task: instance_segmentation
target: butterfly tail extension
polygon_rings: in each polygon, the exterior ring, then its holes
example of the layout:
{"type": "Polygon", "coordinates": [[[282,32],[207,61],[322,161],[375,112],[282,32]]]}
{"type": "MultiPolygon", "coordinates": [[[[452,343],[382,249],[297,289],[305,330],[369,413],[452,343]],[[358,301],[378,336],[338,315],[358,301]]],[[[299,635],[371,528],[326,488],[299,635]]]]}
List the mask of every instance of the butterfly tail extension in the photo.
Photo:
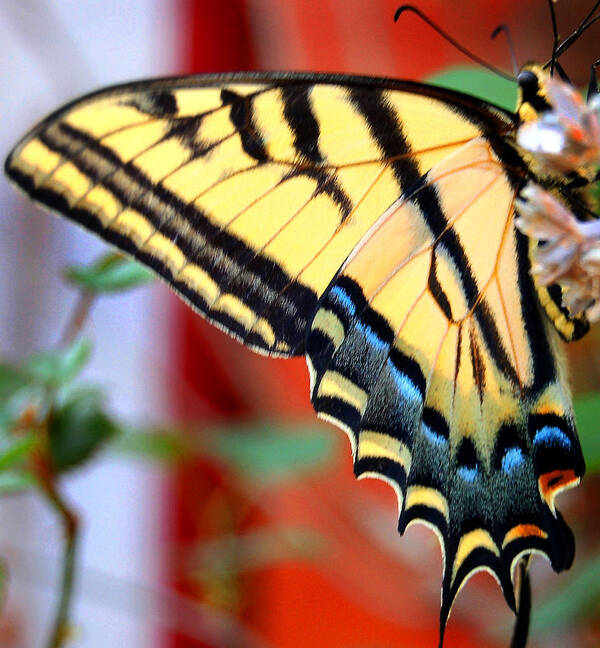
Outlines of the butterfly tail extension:
{"type": "Polygon", "coordinates": [[[510,648],[525,648],[527,642],[529,631],[532,599],[531,592],[531,582],[529,576],[529,569],[530,555],[529,557],[520,559],[515,567],[514,582],[515,595],[517,606],[517,612],[511,640],[510,648]]]}

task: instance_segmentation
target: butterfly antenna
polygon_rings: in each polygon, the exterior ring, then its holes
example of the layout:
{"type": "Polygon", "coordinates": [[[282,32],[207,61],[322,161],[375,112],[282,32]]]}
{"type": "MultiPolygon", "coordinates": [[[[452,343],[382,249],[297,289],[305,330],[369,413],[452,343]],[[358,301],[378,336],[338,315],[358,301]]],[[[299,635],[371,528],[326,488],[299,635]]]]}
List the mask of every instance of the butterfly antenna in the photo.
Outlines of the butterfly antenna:
{"type": "Polygon", "coordinates": [[[587,100],[588,102],[595,96],[599,94],[596,69],[600,64],[600,59],[592,63],[591,70],[590,79],[588,87],[587,96],[587,100]]]}
{"type": "Polygon", "coordinates": [[[521,560],[518,564],[516,577],[517,601],[517,614],[512,638],[510,648],[525,648],[529,632],[529,628],[531,612],[531,587],[528,572],[528,561],[521,560]]]}
{"type": "MultiPolygon", "coordinates": [[[[546,67],[567,51],[572,44],[578,40],[581,36],[589,27],[600,19],[600,14],[594,15],[600,4],[600,0],[598,0],[576,30],[561,43],[557,46],[553,52],[553,58],[543,66],[546,67]]],[[[549,0],[550,4],[553,0],[549,0]]]]}
{"type": "Polygon", "coordinates": [[[403,5],[397,9],[394,15],[394,21],[397,22],[401,14],[407,12],[411,12],[415,14],[441,36],[456,49],[472,60],[500,76],[514,82],[514,78],[476,55],[465,48],[435,23],[426,15],[413,5],[403,5]]]}
{"type": "Polygon", "coordinates": [[[573,85],[568,76],[566,72],[560,63],[556,60],[554,63],[554,67],[556,71],[560,77],[562,81],[571,85],[573,85]]]}
{"type": "Polygon", "coordinates": [[[494,30],[491,35],[491,39],[495,39],[500,32],[504,33],[507,40],[510,55],[512,64],[513,70],[515,77],[519,74],[519,68],[516,57],[515,53],[514,44],[510,30],[507,24],[499,24],[494,30]]]}
{"type": "Polygon", "coordinates": [[[558,33],[558,29],[555,10],[554,5],[554,0],[548,0],[548,4],[550,12],[552,25],[553,34],[553,38],[552,55],[550,61],[550,75],[553,76],[557,60],[557,50],[560,42],[560,38],[558,33]]]}

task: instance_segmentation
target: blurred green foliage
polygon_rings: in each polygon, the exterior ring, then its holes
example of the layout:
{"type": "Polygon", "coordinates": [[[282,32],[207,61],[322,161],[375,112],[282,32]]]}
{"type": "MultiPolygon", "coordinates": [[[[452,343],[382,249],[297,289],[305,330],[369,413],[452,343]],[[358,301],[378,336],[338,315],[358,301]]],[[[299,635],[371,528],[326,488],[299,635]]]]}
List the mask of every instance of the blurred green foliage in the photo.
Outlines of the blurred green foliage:
{"type": "MultiPolygon", "coordinates": [[[[256,485],[245,489],[253,492],[261,486],[292,477],[322,466],[331,456],[333,439],[319,429],[291,428],[268,423],[236,428],[197,430],[169,426],[161,428],[134,429],[120,421],[109,411],[105,392],[83,380],[81,375],[92,355],[92,345],[80,332],[95,296],[120,292],[140,286],[152,279],[153,273],[131,260],[111,252],[89,266],[69,268],[64,275],[84,296],[67,330],[70,340],[51,350],[32,354],[18,363],[0,362],[0,494],[35,489],[46,498],[62,519],[66,534],[71,534],[63,568],[62,604],[55,620],[55,629],[65,626],[74,567],[74,527],[70,525],[74,517],[60,495],[58,484],[63,473],[87,464],[105,445],[132,456],[169,462],[204,456],[232,467],[242,480],[256,481],[256,485]]],[[[209,556],[214,569],[208,571],[203,561],[189,567],[214,579],[218,570],[221,576],[291,556],[299,557],[314,551],[318,543],[316,534],[296,529],[267,529],[262,536],[226,537],[213,539],[210,546],[199,547],[197,555],[209,556]]],[[[5,567],[0,565],[0,593],[4,593],[5,567]]]]}
{"type": "Polygon", "coordinates": [[[244,479],[265,485],[273,485],[277,482],[301,477],[307,472],[320,469],[332,459],[335,442],[333,437],[325,428],[308,425],[281,424],[264,421],[257,421],[251,425],[229,426],[196,430],[175,427],[143,430],[123,430],[113,446],[120,451],[141,457],[163,461],[172,461],[191,456],[201,456],[222,462],[244,479]]]}
{"type": "Polygon", "coordinates": [[[442,72],[429,77],[427,81],[432,84],[448,88],[477,97],[511,112],[514,112],[517,98],[517,82],[512,82],[481,67],[456,66],[448,68],[442,72]]]}
{"type": "Polygon", "coordinates": [[[217,434],[212,435],[213,442],[208,450],[216,456],[231,465],[240,473],[244,474],[247,478],[271,485],[275,482],[299,476],[308,471],[322,468],[333,456],[334,439],[329,431],[320,427],[296,426],[285,426],[284,434],[281,425],[265,423],[260,423],[254,426],[220,430],[217,434]]]}
{"type": "Polygon", "coordinates": [[[589,475],[600,471],[600,395],[596,393],[577,395],[574,400],[574,405],[578,431],[586,464],[586,474],[589,475]]]}
{"type": "Polygon", "coordinates": [[[50,455],[54,469],[59,473],[76,467],[91,458],[102,445],[120,432],[120,427],[115,421],[105,410],[105,397],[99,390],[88,387],[72,391],[67,398],[53,409],[49,422],[48,430],[50,455]]]}
{"type": "Polygon", "coordinates": [[[551,596],[547,598],[540,604],[535,606],[532,612],[532,632],[544,636],[587,619],[597,619],[600,608],[600,558],[596,557],[588,560],[582,565],[576,568],[570,573],[564,576],[562,586],[551,596]]]}
{"type": "Polygon", "coordinates": [[[92,348],[91,343],[84,338],[79,338],[75,342],[57,350],[34,354],[27,358],[20,369],[30,380],[34,384],[51,388],[57,388],[74,380],[90,359],[92,348]]]}
{"type": "Polygon", "coordinates": [[[115,293],[131,289],[152,281],[156,276],[152,271],[133,260],[116,253],[110,253],[105,255],[96,262],[89,266],[72,266],[66,270],[65,277],[69,282],[85,291],[101,294],[115,293]]]}

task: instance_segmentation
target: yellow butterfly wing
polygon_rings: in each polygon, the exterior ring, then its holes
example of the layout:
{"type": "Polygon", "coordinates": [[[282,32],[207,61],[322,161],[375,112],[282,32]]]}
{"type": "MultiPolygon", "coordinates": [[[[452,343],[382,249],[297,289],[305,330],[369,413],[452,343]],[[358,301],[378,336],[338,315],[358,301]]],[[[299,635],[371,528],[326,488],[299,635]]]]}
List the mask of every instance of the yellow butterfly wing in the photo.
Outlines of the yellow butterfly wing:
{"type": "Polygon", "coordinates": [[[17,147],[7,162],[7,171],[32,197],[83,224],[151,266],[199,311],[246,343],[265,352],[286,355],[302,352],[304,335],[318,299],[343,261],[372,223],[401,193],[402,187],[388,157],[410,158],[418,176],[457,145],[481,133],[481,119],[501,123],[501,115],[475,114],[472,122],[436,99],[401,90],[376,91],[373,82],[331,77],[316,85],[306,76],[270,77],[233,75],[132,84],[95,94],[54,113],[17,147]],[[400,115],[409,138],[399,150],[391,132],[388,152],[368,124],[383,117],[394,127],[400,115]]]}
{"type": "Polygon", "coordinates": [[[510,573],[518,555],[536,550],[547,554],[556,570],[568,567],[573,557],[573,538],[554,507],[555,492],[578,481],[583,465],[554,331],[542,312],[530,274],[526,239],[513,229],[513,205],[528,168],[510,143],[514,117],[468,96],[408,82],[326,75],[237,74],[144,82],[117,87],[88,96],[54,113],[23,139],[7,160],[6,172],[30,197],[78,222],[150,266],[199,312],[252,348],[273,355],[308,354],[314,409],[350,434],[357,474],[381,477],[395,486],[401,507],[400,530],[418,519],[438,532],[445,557],[441,626],[462,583],[477,569],[488,569],[497,575],[509,605],[516,607],[510,573]]]}

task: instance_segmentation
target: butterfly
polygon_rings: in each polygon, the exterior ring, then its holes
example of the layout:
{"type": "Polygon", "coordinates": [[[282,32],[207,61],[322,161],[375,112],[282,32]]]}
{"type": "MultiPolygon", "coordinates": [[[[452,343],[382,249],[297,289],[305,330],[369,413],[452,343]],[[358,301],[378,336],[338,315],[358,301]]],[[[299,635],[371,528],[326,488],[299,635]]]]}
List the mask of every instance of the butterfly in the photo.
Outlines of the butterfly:
{"type": "Polygon", "coordinates": [[[564,304],[560,285],[543,286],[530,271],[536,246],[514,226],[517,201],[527,183],[550,190],[567,210],[583,220],[590,216],[584,189],[591,179],[581,174],[543,174],[515,139],[519,125],[536,119],[551,108],[544,90],[548,67],[526,66],[519,74],[520,99],[514,114],[465,94],[414,82],[334,74],[237,73],[151,80],[111,87],[76,100],[46,118],[20,141],[6,160],[6,175],[34,201],[80,224],[153,269],[192,308],[244,344],[268,356],[307,356],[312,404],[320,417],[340,427],[349,437],[357,477],[376,477],[392,485],[398,497],[400,533],[417,521],[436,532],[444,555],[440,643],[456,595],[471,574],[486,569],[496,577],[511,609],[519,608],[516,568],[533,553],[544,554],[557,572],[571,566],[574,553],[574,537],[555,506],[556,494],[577,484],[585,472],[559,340],[579,339],[589,328],[584,314],[574,315],[564,304]]]}

